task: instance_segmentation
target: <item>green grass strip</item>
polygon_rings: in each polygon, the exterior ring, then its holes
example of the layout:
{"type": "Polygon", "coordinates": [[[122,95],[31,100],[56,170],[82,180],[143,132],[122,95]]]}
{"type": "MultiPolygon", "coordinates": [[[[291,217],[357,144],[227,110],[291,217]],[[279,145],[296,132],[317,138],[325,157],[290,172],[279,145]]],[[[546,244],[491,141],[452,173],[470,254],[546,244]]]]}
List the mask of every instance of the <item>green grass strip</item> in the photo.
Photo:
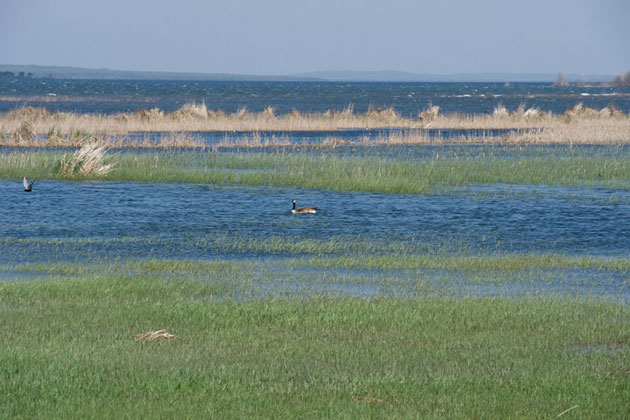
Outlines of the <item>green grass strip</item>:
{"type": "MultiPolygon", "coordinates": [[[[272,258],[273,263],[293,267],[376,269],[418,269],[480,271],[492,270],[508,273],[518,271],[535,270],[590,269],[630,273],[630,258],[618,258],[584,256],[574,256],[559,254],[537,254],[473,255],[469,256],[449,255],[438,252],[429,254],[406,254],[346,256],[325,256],[290,258],[272,258]]],[[[0,272],[35,273],[50,275],[76,276],[105,271],[112,272],[163,272],[185,274],[194,274],[212,272],[219,269],[234,269],[253,264],[247,260],[221,261],[158,259],[148,260],[103,261],[96,260],[92,264],[68,263],[30,263],[0,266],[0,272]]],[[[277,247],[274,251],[287,252],[286,247],[277,247]]],[[[326,253],[329,249],[321,250],[317,253],[326,253]]],[[[255,264],[264,265],[265,261],[259,261],[255,264]]]]}
{"type": "MultiPolygon", "coordinates": [[[[218,285],[153,276],[149,271],[143,275],[99,274],[41,281],[0,283],[0,411],[5,418],[145,418],[150,417],[279,418],[552,418],[572,406],[572,417],[626,419],[630,397],[630,307],[613,303],[553,298],[495,299],[268,299],[243,301],[215,300],[218,285]],[[133,341],[136,334],[165,329],[176,338],[133,341]]],[[[158,262],[146,268],[160,268],[158,262]]]]}
{"type": "Polygon", "coordinates": [[[476,184],[532,184],[576,187],[581,186],[593,186],[624,189],[630,188],[630,159],[612,154],[586,154],[572,153],[566,156],[555,154],[517,157],[487,156],[450,157],[427,160],[412,160],[400,158],[338,156],[294,152],[272,153],[228,152],[123,152],[106,157],[106,163],[115,163],[115,168],[108,175],[62,175],[59,169],[62,153],[46,151],[0,153],[0,179],[19,179],[26,174],[35,179],[96,180],[156,182],[177,182],[258,186],[291,186],[305,188],[400,194],[422,194],[442,191],[446,188],[476,184]]]}
{"type": "Polygon", "coordinates": [[[524,254],[477,256],[462,256],[432,255],[366,255],[359,257],[315,257],[295,261],[299,263],[314,267],[376,268],[389,269],[415,269],[422,268],[438,270],[494,270],[508,272],[526,270],[581,269],[611,270],[625,272],[630,272],[630,260],[626,258],[603,258],[588,256],[569,256],[558,254],[524,254]]]}

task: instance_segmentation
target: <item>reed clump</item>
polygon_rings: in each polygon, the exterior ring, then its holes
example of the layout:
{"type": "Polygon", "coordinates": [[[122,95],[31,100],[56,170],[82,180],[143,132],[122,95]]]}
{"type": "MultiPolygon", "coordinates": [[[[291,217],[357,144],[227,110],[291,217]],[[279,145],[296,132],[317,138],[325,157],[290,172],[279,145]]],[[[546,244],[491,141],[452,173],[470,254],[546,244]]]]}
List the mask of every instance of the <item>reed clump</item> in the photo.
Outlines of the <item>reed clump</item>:
{"type": "Polygon", "coordinates": [[[200,105],[196,104],[186,104],[171,114],[171,118],[176,121],[199,120],[204,120],[208,118],[208,111],[204,102],[200,105]]]}
{"type": "MultiPolygon", "coordinates": [[[[521,104],[514,110],[508,112],[507,108],[500,102],[494,109],[491,116],[495,123],[499,121],[508,122],[514,125],[514,124],[527,123],[531,125],[531,123],[536,121],[541,122],[552,122],[555,118],[553,114],[549,112],[543,112],[540,108],[534,107],[527,108],[525,104],[521,104]]],[[[476,117],[487,120],[490,119],[483,115],[476,117]]]]}
{"type": "Polygon", "coordinates": [[[24,119],[20,125],[13,133],[11,137],[11,141],[18,146],[22,146],[31,143],[35,137],[35,127],[33,123],[24,119]]]}
{"type": "Polygon", "coordinates": [[[37,108],[29,106],[25,106],[7,112],[6,117],[9,119],[25,121],[43,121],[49,119],[52,115],[44,108],[37,108]]]}
{"type": "Polygon", "coordinates": [[[510,115],[509,114],[506,107],[501,103],[499,103],[494,109],[492,115],[493,117],[504,118],[508,117],[510,115]]]}
{"type": "Polygon", "coordinates": [[[107,152],[105,147],[95,142],[86,144],[78,150],[71,154],[64,154],[60,160],[57,175],[63,177],[67,177],[77,175],[86,176],[93,175],[102,176],[107,174],[114,168],[115,164],[111,163],[106,164],[105,159],[107,152]]]}
{"type": "Polygon", "coordinates": [[[378,109],[373,109],[369,110],[364,114],[363,118],[369,122],[373,122],[387,124],[395,124],[401,120],[401,115],[391,108],[380,108],[378,109]]]}
{"type": "Polygon", "coordinates": [[[438,117],[440,107],[438,106],[433,105],[429,104],[429,106],[423,111],[418,115],[418,118],[424,122],[429,123],[437,119],[438,117]]]}
{"type": "Polygon", "coordinates": [[[623,117],[623,113],[612,104],[599,110],[584,106],[582,102],[580,102],[563,114],[564,119],[568,122],[572,122],[579,119],[588,119],[595,120],[601,118],[619,118],[623,117]]]}
{"type": "Polygon", "coordinates": [[[578,118],[583,117],[593,117],[598,115],[597,111],[591,108],[582,106],[584,104],[580,102],[570,109],[566,111],[563,115],[568,123],[578,118]]]}
{"type": "MultiPolygon", "coordinates": [[[[135,112],[135,117],[141,120],[149,122],[154,122],[162,120],[164,117],[164,112],[158,108],[153,108],[149,110],[142,109],[135,112]]],[[[125,121],[128,121],[128,117],[127,114],[117,114],[118,117],[125,121]]]]}

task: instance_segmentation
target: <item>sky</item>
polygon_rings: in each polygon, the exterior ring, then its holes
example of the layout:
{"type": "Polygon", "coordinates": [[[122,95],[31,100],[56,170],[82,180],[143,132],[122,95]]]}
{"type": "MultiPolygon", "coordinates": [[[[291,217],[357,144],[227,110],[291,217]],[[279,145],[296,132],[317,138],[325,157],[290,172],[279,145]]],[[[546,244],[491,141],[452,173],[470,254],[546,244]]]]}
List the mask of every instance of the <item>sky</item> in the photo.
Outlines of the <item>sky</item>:
{"type": "Polygon", "coordinates": [[[379,0],[103,0],[0,0],[0,64],[34,64],[129,70],[248,74],[253,75],[290,75],[304,72],[334,70],[373,71],[392,70],[419,73],[445,74],[498,72],[511,73],[620,74],[630,70],[630,0],[379,0]]]}

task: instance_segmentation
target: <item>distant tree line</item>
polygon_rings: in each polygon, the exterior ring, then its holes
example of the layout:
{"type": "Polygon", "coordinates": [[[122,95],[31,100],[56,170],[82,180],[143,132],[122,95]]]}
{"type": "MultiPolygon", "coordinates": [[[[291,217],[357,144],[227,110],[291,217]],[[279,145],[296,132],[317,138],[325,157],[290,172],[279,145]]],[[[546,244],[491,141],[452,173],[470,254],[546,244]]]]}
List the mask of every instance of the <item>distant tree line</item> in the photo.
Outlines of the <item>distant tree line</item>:
{"type": "MultiPolygon", "coordinates": [[[[583,86],[586,84],[581,80],[568,82],[562,73],[559,73],[557,78],[553,85],[556,87],[579,86],[583,86]]],[[[612,85],[616,87],[630,87],[630,70],[623,75],[617,75],[613,77],[612,85]]]]}
{"type": "Polygon", "coordinates": [[[556,87],[564,87],[569,86],[569,84],[562,73],[559,73],[557,78],[553,85],[556,87]]]}
{"type": "Polygon", "coordinates": [[[17,78],[23,78],[27,77],[29,78],[33,77],[33,73],[31,72],[26,73],[22,71],[18,72],[17,74],[10,71],[3,71],[1,72],[0,73],[0,79],[17,78]]]}
{"type": "Polygon", "coordinates": [[[557,78],[553,85],[556,87],[563,87],[572,86],[581,87],[586,85],[586,83],[581,79],[570,82],[568,82],[562,73],[559,73],[557,78]]]}
{"type": "Polygon", "coordinates": [[[616,75],[613,79],[613,85],[616,86],[623,86],[627,87],[630,86],[630,70],[623,75],[616,75]]]}

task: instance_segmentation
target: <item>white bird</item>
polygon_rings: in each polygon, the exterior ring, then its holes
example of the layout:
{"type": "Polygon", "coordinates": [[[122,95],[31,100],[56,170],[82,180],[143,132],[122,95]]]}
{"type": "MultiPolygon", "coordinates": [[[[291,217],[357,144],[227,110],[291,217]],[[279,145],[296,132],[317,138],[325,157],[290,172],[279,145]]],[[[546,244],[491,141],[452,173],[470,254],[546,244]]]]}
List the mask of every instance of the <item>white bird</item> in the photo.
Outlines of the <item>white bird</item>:
{"type": "Polygon", "coordinates": [[[291,211],[293,215],[294,214],[316,214],[319,209],[320,208],[314,207],[305,207],[297,208],[296,210],[296,201],[292,200],[293,207],[291,211]]]}
{"type": "Polygon", "coordinates": [[[29,182],[25,176],[23,179],[24,191],[26,192],[30,192],[32,191],[32,187],[35,181],[34,180],[29,183],[29,182]]]}

